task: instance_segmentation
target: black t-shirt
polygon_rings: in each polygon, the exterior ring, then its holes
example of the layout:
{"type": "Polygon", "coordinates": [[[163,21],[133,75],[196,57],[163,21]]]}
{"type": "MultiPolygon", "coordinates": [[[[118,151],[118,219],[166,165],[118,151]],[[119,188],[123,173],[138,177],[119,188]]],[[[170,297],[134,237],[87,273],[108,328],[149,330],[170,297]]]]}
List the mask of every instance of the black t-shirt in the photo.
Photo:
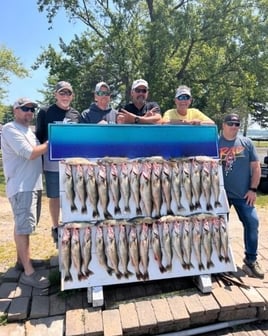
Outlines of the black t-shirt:
{"type": "Polygon", "coordinates": [[[127,105],[123,108],[129,112],[134,114],[138,116],[144,116],[146,113],[147,112],[151,110],[152,108],[157,107],[157,111],[156,112],[160,114],[161,113],[159,105],[155,102],[146,102],[142,108],[140,109],[139,109],[132,103],[127,104],[127,105]]]}
{"type": "Polygon", "coordinates": [[[38,112],[36,124],[36,135],[41,144],[48,140],[48,124],[58,122],[75,123],[79,123],[81,116],[80,118],[80,113],[76,110],[70,106],[69,110],[64,110],[59,107],[55,104],[52,105],[48,107],[41,108],[39,112],[38,112]]]}

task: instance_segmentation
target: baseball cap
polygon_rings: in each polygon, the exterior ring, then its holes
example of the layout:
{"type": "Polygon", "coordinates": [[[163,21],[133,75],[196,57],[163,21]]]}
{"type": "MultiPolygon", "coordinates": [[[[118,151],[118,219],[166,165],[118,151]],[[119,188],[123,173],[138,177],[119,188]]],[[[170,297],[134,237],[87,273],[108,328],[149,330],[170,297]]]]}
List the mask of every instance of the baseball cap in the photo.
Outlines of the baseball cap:
{"type": "Polygon", "coordinates": [[[239,115],[238,115],[234,113],[226,115],[224,119],[224,123],[232,121],[230,122],[240,122],[240,118],[239,115]]]}
{"type": "Polygon", "coordinates": [[[132,90],[140,86],[144,86],[148,89],[149,88],[148,83],[148,82],[143,79],[137,79],[139,80],[135,80],[132,85],[132,90]]]}
{"type": "Polygon", "coordinates": [[[19,98],[13,105],[13,108],[19,108],[24,106],[28,104],[32,104],[35,108],[38,107],[37,101],[36,103],[35,101],[31,99],[26,97],[21,97],[23,98],[19,98]]]}
{"type": "Polygon", "coordinates": [[[55,87],[55,92],[59,92],[65,89],[66,89],[73,93],[73,89],[70,83],[65,81],[61,81],[57,83],[55,87]]]}
{"type": "Polygon", "coordinates": [[[176,91],[175,98],[179,97],[181,95],[185,94],[190,96],[191,98],[191,89],[188,87],[184,85],[180,86],[176,89],[176,91]]]}
{"type": "Polygon", "coordinates": [[[104,86],[110,91],[110,89],[109,85],[105,82],[102,81],[102,82],[97,83],[95,88],[95,92],[101,91],[100,90],[103,85],[104,86]]]}

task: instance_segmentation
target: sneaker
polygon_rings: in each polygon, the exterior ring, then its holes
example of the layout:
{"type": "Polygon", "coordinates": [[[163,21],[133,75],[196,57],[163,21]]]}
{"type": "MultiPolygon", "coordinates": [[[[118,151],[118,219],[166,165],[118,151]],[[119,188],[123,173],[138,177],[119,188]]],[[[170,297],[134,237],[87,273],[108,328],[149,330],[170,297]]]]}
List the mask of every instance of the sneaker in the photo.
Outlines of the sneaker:
{"type": "Polygon", "coordinates": [[[247,267],[248,267],[252,274],[251,275],[255,276],[257,278],[263,279],[264,277],[264,273],[259,264],[258,261],[253,262],[251,263],[244,259],[244,262],[247,267]]]}
{"type": "Polygon", "coordinates": [[[51,232],[52,237],[55,244],[56,243],[57,245],[58,241],[58,227],[52,227],[51,232]]]}
{"type": "Polygon", "coordinates": [[[35,288],[44,289],[48,288],[50,285],[50,281],[46,278],[42,276],[36,272],[35,272],[28,276],[24,273],[23,272],[20,278],[20,283],[26,285],[31,286],[35,288]]]}
{"type": "MultiPolygon", "coordinates": [[[[44,266],[44,261],[42,260],[35,260],[31,259],[31,261],[33,268],[39,268],[43,266],[44,266]]],[[[17,261],[14,267],[17,271],[19,271],[23,272],[24,270],[24,268],[21,262],[17,261]]]]}

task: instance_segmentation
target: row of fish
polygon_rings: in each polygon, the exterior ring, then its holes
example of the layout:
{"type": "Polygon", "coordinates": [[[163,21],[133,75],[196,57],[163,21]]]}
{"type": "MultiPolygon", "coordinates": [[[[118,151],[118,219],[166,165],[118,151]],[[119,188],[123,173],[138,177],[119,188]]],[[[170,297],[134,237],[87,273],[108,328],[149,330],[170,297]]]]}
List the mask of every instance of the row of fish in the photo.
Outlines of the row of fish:
{"type": "Polygon", "coordinates": [[[65,161],[64,186],[66,197],[70,204],[71,212],[79,211],[75,200],[80,200],[82,214],[88,213],[87,200],[92,208],[92,217],[110,219],[122,215],[126,216],[131,212],[130,201],[135,205],[134,214],[158,218],[164,215],[176,215],[181,214],[185,211],[192,211],[200,209],[209,211],[221,206],[220,199],[219,161],[205,157],[197,157],[173,160],[165,160],[160,157],[154,157],[138,160],[131,160],[120,158],[108,158],[93,162],[65,161]],[[203,209],[200,200],[203,194],[206,205],[203,209]],[[186,209],[182,201],[183,197],[187,200],[186,209]],[[108,210],[109,205],[112,205],[113,213],[111,214],[111,206],[108,210]]]}
{"type": "Polygon", "coordinates": [[[215,267],[213,258],[217,258],[219,262],[230,263],[228,236],[226,221],[224,217],[206,213],[190,216],[163,216],[156,220],[149,217],[132,219],[128,221],[124,220],[108,220],[100,221],[94,224],[76,223],[66,223],[62,229],[61,238],[61,270],[63,274],[64,281],[73,281],[71,270],[72,265],[79,281],[87,278],[94,274],[94,270],[90,269],[92,257],[97,258],[98,264],[104,268],[108,275],[115,275],[117,279],[128,278],[135,275],[138,280],[150,280],[150,262],[155,263],[161,274],[175,269],[179,272],[196,268],[200,271],[215,267]],[[150,250],[154,260],[150,260],[150,250]]]}

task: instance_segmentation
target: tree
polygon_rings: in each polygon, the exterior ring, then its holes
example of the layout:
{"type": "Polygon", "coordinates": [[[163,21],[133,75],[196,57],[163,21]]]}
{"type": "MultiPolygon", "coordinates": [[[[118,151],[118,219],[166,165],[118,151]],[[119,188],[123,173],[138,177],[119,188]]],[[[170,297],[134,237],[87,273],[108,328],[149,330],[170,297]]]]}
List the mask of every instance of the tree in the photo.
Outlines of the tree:
{"type": "Polygon", "coordinates": [[[0,46],[0,123],[5,122],[6,118],[4,118],[4,114],[8,109],[8,107],[4,106],[1,102],[4,97],[5,97],[6,93],[5,86],[9,84],[10,82],[10,76],[13,74],[17,76],[22,78],[27,76],[28,72],[22,65],[19,61],[19,59],[15,57],[11,50],[10,50],[3,46],[0,46]]]}
{"type": "Polygon", "coordinates": [[[266,77],[268,60],[267,35],[268,26],[267,22],[268,0],[232,0],[228,1],[216,0],[204,0],[200,1],[188,0],[173,1],[149,0],[145,1],[123,0],[106,1],[102,0],[91,1],[69,0],[38,0],[39,11],[46,11],[48,19],[51,24],[59,9],[64,8],[70,20],[81,20],[87,29],[81,37],[76,36],[68,46],[60,40],[61,53],[56,53],[51,46],[40,56],[35,65],[45,64],[50,71],[49,81],[55,81],[61,78],[69,79],[75,87],[77,108],[82,109],[88,106],[95,83],[100,80],[105,80],[112,86],[117,102],[125,102],[129,100],[130,87],[133,80],[142,77],[149,81],[151,98],[157,101],[164,111],[174,105],[173,101],[176,87],[182,83],[191,86],[195,100],[194,104],[220,124],[223,113],[237,108],[245,118],[252,112],[252,100],[264,105],[267,101],[267,92],[266,77]]]}

